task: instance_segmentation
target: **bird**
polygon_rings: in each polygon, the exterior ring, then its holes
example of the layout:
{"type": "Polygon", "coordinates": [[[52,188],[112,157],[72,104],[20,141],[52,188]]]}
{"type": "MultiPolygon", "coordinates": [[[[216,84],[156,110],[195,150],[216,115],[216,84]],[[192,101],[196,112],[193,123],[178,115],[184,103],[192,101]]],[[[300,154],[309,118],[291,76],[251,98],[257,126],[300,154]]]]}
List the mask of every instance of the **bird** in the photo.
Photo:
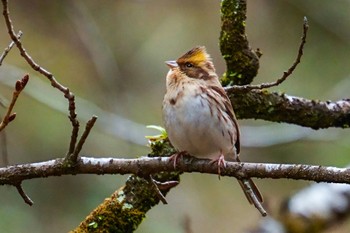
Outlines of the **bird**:
{"type": "MultiPolygon", "coordinates": [[[[225,169],[226,163],[225,158],[233,161],[240,162],[240,133],[239,126],[232,107],[231,102],[221,84],[210,55],[207,52],[205,46],[196,46],[181,56],[177,60],[169,61],[165,61],[166,65],[170,68],[166,76],[166,92],[164,96],[162,108],[164,125],[170,142],[178,152],[171,157],[174,161],[175,166],[178,157],[188,154],[195,157],[211,159],[211,163],[217,163],[219,176],[222,169],[225,169]]],[[[249,178],[238,180],[248,201],[256,206],[263,202],[263,198],[259,190],[253,181],[249,178]]]]}

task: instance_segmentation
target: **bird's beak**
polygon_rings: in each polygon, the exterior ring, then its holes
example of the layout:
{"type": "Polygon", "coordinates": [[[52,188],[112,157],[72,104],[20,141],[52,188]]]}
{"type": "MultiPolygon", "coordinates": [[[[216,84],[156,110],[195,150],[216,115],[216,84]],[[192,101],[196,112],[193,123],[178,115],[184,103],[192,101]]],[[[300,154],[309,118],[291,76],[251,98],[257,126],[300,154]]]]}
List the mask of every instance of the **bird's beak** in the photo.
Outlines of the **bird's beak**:
{"type": "Polygon", "coordinates": [[[167,66],[168,66],[172,69],[176,68],[177,66],[178,68],[178,65],[176,61],[167,61],[165,62],[167,66]]]}

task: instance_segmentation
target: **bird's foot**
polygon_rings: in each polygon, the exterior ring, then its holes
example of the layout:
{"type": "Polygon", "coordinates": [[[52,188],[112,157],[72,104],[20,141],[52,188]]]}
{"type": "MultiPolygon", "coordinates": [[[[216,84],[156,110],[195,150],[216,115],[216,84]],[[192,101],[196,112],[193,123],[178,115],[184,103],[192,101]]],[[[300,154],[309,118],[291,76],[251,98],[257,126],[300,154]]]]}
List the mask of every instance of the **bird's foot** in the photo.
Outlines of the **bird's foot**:
{"type": "Polygon", "coordinates": [[[226,167],[226,162],[224,158],[224,156],[221,152],[220,155],[216,158],[214,159],[209,163],[213,164],[217,163],[218,167],[218,176],[220,180],[221,175],[221,171],[225,169],[226,167]]]}
{"type": "Polygon", "coordinates": [[[173,162],[174,169],[176,169],[176,167],[178,160],[183,158],[183,156],[188,156],[189,154],[185,151],[180,151],[182,152],[178,152],[170,156],[169,159],[170,162],[173,162]]]}

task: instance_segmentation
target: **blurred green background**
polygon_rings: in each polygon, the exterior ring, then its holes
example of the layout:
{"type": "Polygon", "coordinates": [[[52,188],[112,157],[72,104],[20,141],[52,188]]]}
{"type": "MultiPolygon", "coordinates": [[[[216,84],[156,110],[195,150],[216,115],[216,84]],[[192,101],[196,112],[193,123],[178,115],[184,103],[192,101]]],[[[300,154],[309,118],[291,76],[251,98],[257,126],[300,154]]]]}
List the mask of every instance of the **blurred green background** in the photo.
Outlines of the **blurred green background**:
{"type": "MultiPolygon", "coordinates": [[[[35,61],[54,74],[61,83],[71,89],[77,96],[77,111],[82,130],[85,122],[93,114],[100,116],[82,151],[82,156],[132,158],[147,154],[149,150],[144,136],[158,133],[144,127],[151,124],[162,125],[161,104],[165,89],[165,76],[168,70],[163,61],[176,58],[195,45],[205,45],[212,56],[219,76],[225,71],[225,65],[219,51],[218,40],[220,29],[220,2],[210,0],[182,1],[156,0],[110,1],[67,1],[28,1],[12,0],[9,5],[15,29],[24,31],[22,42],[35,61]]],[[[350,5],[350,1],[272,0],[248,1],[247,34],[252,47],[261,49],[260,71],[254,83],[274,81],[293,63],[301,37],[303,17],[308,16],[310,28],[302,62],[292,76],[275,90],[292,95],[321,100],[349,98],[350,75],[350,5]]],[[[68,147],[71,128],[67,115],[67,102],[59,92],[53,89],[45,78],[32,71],[20,56],[17,50],[13,48],[0,69],[0,94],[3,102],[10,100],[14,82],[26,73],[30,74],[31,79],[16,105],[17,119],[6,128],[7,144],[10,164],[42,161],[64,156],[68,147]]],[[[78,175],[24,181],[23,186],[27,193],[36,203],[31,207],[25,204],[13,187],[0,187],[0,232],[66,232],[77,226],[92,209],[124,183],[127,176],[78,175]]],[[[259,213],[247,203],[236,181],[228,178],[218,180],[217,176],[197,174],[184,174],[180,185],[167,195],[168,205],[160,205],[151,210],[137,232],[183,232],[183,224],[185,217],[189,219],[194,232],[242,232],[260,219],[259,213]]],[[[243,138],[242,161],[285,163],[300,163],[345,166],[350,162],[349,130],[333,129],[314,131],[291,125],[249,120],[241,120],[243,138]]],[[[266,179],[257,181],[272,214],[276,214],[281,201],[310,182],[266,179]]],[[[4,49],[10,41],[3,20],[0,20],[1,33],[0,44],[4,49]]],[[[333,228],[332,232],[349,232],[350,223],[333,228]]]]}

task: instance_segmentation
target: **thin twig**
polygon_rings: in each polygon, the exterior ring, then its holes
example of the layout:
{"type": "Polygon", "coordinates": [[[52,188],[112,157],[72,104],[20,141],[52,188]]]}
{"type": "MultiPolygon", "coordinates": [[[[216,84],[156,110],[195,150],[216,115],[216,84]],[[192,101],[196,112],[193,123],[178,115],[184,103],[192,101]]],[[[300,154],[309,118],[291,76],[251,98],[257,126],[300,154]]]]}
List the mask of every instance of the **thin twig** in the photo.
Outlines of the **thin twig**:
{"type": "Polygon", "coordinates": [[[0,132],[12,121],[15,119],[16,115],[16,113],[12,113],[12,111],[21,92],[25,87],[29,79],[29,75],[25,75],[21,80],[17,80],[15,87],[15,91],[13,93],[12,99],[10,104],[4,117],[0,123],[0,132]]]}
{"type": "Polygon", "coordinates": [[[52,86],[57,89],[63,93],[65,98],[68,100],[69,104],[68,111],[69,109],[69,118],[73,127],[70,146],[68,154],[73,153],[78,134],[79,123],[77,119],[76,120],[77,115],[75,111],[75,104],[74,95],[69,89],[58,82],[53,75],[53,74],[43,68],[36,63],[26,51],[21,42],[17,37],[15,33],[11,18],[10,19],[8,4],[8,0],[2,0],[3,8],[3,14],[8,31],[11,38],[16,45],[19,50],[21,55],[27,62],[32,68],[34,70],[45,76],[50,81],[52,86]]]}
{"type": "MultiPolygon", "coordinates": [[[[71,122],[73,129],[72,127],[71,138],[69,145],[69,150],[68,148],[67,156],[69,156],[73,154],[75,149],[78,138],[79,128],[80,130],[80,125],[79,121],[73,118],[70,115],[68,116],[71,122]]],[[[73,100],[71,101],[75,102],[74,97],[73,95],[73,100]]],[[[69,104],[70,106],[70,103],[69,104]]]]}
{"type": "Polygon", "coordinates": [[[234,86],[226,88],[227,91],[231,89],[233,89],[239,91],[249,91],[255,89],[259,89],[270,88],[276,86],[277,86],[286,80],[293,72],[299,63],[300,63],[303,52],[304,46],[306,42],[307,33],[309,28],[308,21],[306,17],[304,17],[303,28],[303,33],[301,38],[301,42],[299,46],[297,57],[292,65],[288,70],[284,72],[282,76],[274,82],[268,83],[264,83],[256,85],[250,85],[234,86]]]}
{"type": "Polygon", "coordinates": [[[157,184],[156,185],[156,181],[153,179],[152,175],[150,175],[147,177],[147,181],[149,181],[153,187],[154,191],[155,189],[156,194],[160,201],[164,204],[168,204],[166,199],[164,195],[161,192],[157,184]]]}
{"type": "Polygon", "coordinates": [[[16,184],[14,185],[16,188],[21,197],[23,198],[24,202],[31,206],[35,203],[30,199],[30,198],[24,191],[22,187],[21,183],[16,184]]]}
{"type": "Polygon", "coordinates": [[[67,157],[70,161],[70,162],[74,163],[78,160],[78,156],[89,134],[97,119],[97,116],[93,116],[86,124],[85,130],[82,135],[80,139],[75,148],[74,152],[67,157]]]}
{"type": "MultiPolygon", "coordinates": [[[[14,41],[11,41],[11,42],[8,46],[3,52],[0,56],[0,66],[1,66],[4,59],[15,44],[14,41]]],[[[19,39],[20,39],[23,34],[20,30],[16,37],[19,39]]]]}
{"type": "Polygon", "coordinates": [[[153,179],[154,183],[156,184],[160,191],[161,190],[168,190],[178,185],[179,183],[179,181],[174,181],[176,180],[172,181],[160,182],[156,180],[153,179]]]}

